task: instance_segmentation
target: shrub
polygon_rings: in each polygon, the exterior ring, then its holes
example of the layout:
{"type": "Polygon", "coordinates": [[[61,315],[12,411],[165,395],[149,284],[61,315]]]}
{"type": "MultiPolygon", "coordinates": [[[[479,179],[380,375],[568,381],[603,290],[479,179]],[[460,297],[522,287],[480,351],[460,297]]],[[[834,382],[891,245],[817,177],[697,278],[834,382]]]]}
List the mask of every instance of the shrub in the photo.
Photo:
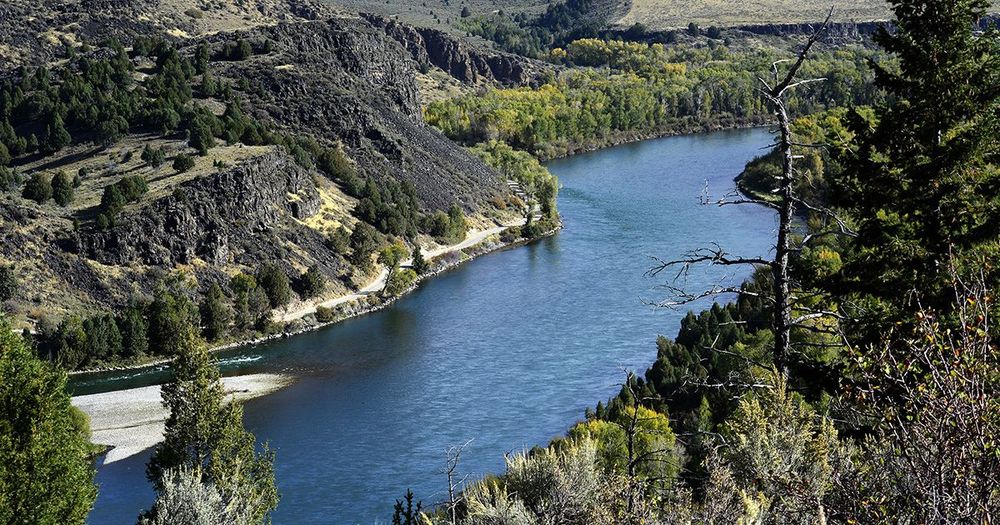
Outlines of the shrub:
{"type": "Polygon", "coordinates": [[[161,148],[154,148],[146,144],[141,154],[141,159],[153,168],[159,167],[165,160],[165,151],[161,148]]]}
{"type": "Polygon", "coordinates": [[[178,173],[183,173],[189,170],[194,167],[195,163],[194,159],[189,155],[183,154],[179,154],[175,156],[172,166],[178,173]]]}
{"type": "Polygon", "coordinates": [[[398,269],[389,277],[384,290],[384,295],[391,297],[399,295],[411,287],[417,281],[417,273],[410,269],[398,269]]]}
{"type": "Polygon", "coordinates": [[[316,310],[316,318],[318,322],[322,323],[326,323],[334,321],[336,317],[336,311],[335,309],[322,306],[318,306],[316,310]]]}
{"type": "Polygon", "coordinates": [[[64,207],[70,204],[74,197],[74,193],[73,178],[63,171],[59,171],[53,178],[51,183],[52,187],[52,194],[53,198],[57,204],[64,207]]]}
{"type": "Polygon", "coordinates": [[[33,173],[25,184],[22,195],[26,199],[32,200],[40,204],[44,203],[52,197],[53,190],[51,182],[51,178],[41,173],[33,173]]]}

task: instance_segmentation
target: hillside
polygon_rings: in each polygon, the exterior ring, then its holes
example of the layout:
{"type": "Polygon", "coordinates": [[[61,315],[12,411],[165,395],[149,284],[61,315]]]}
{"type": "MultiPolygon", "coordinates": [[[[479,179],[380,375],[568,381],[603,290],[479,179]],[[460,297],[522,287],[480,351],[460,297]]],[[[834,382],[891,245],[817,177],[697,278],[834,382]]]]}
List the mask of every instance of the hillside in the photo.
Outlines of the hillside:
{"type": "Polygon", "coordinates": [[[298,0],[230,4],[179,0],[69,0],[38,5],[21,0],[1,5],[0,125],[10,166],[0,168],[0,267],[13,267],[20,291],[2,307],[14,319],[31,322],[118,308],[150,293],[165,276],[179,270],[194,278],[196,296],[217,282],[225,289],[231,277],[276,262],[294,285],[309,267],[318,269],[326,283],[325,294],[341,294],[367,280],[370,271],[336,238],[365,220],[375,227],[380,245],[398,237],[413,243],[431,242],[439,233],[430,219],[457,205],[472,226],[494,224],[518,216],[517,203],[504,178],[421,121],[421,97],[443,88],[465,92],[480,84],[521,85],[532,81],[538,66],[510,55],[480,50],[431,30],[416,30],[385,19],[344,14],[322,4],[298,0]],[[72,179],[69,202],[29,196],[26,188],[40,181],[54,185],[72,179]]]}
{"type": "Polygon", "coordinates": [[[835,7],[834,22],[858,22],[889,19],[891,14],[884,0],[852,0],[832,3],[824,0],[762,0],[743,2],[736,2],[724,0],[630,0],[625,14],[611,23],[615,26],[628,27],[635,23],[640,23],[653,30],[659,30],[685,27],[692,22],[704,26],[728,26],[819,22],[825,18],[831,7],[835,7]]]}

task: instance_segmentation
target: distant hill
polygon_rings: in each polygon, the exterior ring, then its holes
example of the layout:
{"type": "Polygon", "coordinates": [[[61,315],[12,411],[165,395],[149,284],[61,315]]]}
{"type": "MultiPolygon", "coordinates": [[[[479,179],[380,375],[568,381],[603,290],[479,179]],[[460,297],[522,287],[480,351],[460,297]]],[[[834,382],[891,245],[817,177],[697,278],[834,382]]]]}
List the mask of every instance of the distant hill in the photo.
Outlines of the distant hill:
{"type": "Polygon", "coordinates": [[[834,22],[855,22],[885,20],[891,17],[888,3],[882,0],[852,0],[833,2],[826,0],[750,0],[744,1],[722,0],[631,0],[625,14],[612,23],[620,27],[626,27],[638,22],[654,30],[685,27],[692,22],[704,26],[715,25],[724,26],[798,23],[822,21],[831,7],[835,7],[834,22]]]}

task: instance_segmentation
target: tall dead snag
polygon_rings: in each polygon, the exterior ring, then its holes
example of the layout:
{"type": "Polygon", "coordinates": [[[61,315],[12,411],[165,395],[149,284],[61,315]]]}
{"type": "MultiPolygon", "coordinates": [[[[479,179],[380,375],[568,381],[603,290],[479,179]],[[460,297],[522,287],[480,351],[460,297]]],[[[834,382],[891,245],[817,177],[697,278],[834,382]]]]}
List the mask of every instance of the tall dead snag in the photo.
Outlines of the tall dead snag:
{"type": "MultiPolygon", "coordinates": [[[[825,33],[833,12],[832,8],[822,26],[811,35],[794,60],[783,60],[773,63],[771,81],[759,76],[760,92],[775,114],[778,130],[778,139],[774,146],[781,154],[782,173],[773,192],[778,198],[772,201],[735,194],[730,194],[717,201],[702,200],[706,204],[726,205],[735,204],[754,204],[771,208],[777,212],[779,221],[773,259],[736,257],[728,253],[717,244],[690,252],[678,260],[660,261],[649,273],[655,275],[668,268],[681,267],[674,281],[685,274],[692,265],[704,263],[723,266],[748,265],[768,268],[772,276],[772,297],[760,297],[772,303],[775,342],[773,353],[774,365],[782,372],[786,371],[792,346],[791,329],[818,317],[833,316],[837,314],[795,305],[790,269],[791,255],[800,251],[811,241],[830,234],[852,234],[833,212],[820,206],[807,203],[796,194],[797,171],[793,163],[799,158],[792,148],[814,146],[796,143],[792,137],[791,122],[786,103],[788,93],[799,86],[825,80],[825,78],[799,79],[798,74],[814,46],[825,33]],[[807,235],[800,240],[793,239],[793,223],[796,213],[801,208],[833,219],[837,226],[829,232],[818,232],[807,235]],[[782,75],[780,65],[791,61],[791,65],[782,75]]],[[[667,286],[678,299],[659,304],[669,306],[687,304],[699,299],[729,293],[757,295],[737,287],[716,287],[693,295],[679,287],[667,286]]]]}

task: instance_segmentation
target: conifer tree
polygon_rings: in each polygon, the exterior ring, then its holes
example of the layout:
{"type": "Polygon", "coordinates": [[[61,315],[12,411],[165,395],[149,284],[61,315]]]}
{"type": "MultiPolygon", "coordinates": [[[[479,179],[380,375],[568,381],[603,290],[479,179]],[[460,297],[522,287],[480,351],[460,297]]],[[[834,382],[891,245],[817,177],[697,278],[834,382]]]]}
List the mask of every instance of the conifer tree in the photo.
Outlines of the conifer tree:
{"type": "Polygon", "coordinates": [[[173,379],[162,387],[163,405],[171,411],[164,429],[164,441],[157,446],[147,466],[147,477],[158,491],[164,490],[168,472],[181,468],[196,469],[203,473],[203,482],[210,483],[220,491],[229,508],[246,507],[250,523],[263,523],[278,503],[278,494],[274,483],[273,454],[266,446],[258,454],[254,435],[243,428],[243,407],[237,402],[226,402],[217,364],[197,338],[190,322],[177,325],[178,332],[171,339],[176,346],[169,350],[177,356],[172,365],[173,379]]]}
{"type": "Polygon", "coordinates": [[[51,183],[52,189],[52,194],[53,198],[57,204],[64,207],[69,205],[72,201],[74,196],[73,178],[63,171],[59,171],[53,178],[51,183]]]}
{"type": "Polygon", "coordinates": [[[96,498],[97,489],[94,483],[94,470],[90,457],[89,433],[84,418],[73,408],[66,390],[66,374],[35,357],[21,337],[13,333],[7,321],[0,316],[0,431],[0,523],[65,524],[83,524],[96,498]]]}
{"type": "Polygon", "coordinates": [[[206,294],[200,306],[200,311],[204,337],[209,341],[215,341],[225,335],[233,318],[232,310],[227,303],[226,298],[218,284],[213,283],[206,294]]]}
{"type": "Polygon", "coordinates": [[[898,71],[876,66],[876,84],[887,92],[889,102],[870,113],[855,112],[852,125],[858,149],[839,184],[840,203],[852,210],[859,222],[857,238],[842,270],[842,281],[833,285],[839,292],[860,294],[860,302],[876,333],[883,320],[898,319],[916,308],[907,302],[907,291],[920,290],[925,307],[946,307],[952,299],[947,291],[949,257],[972,260],[997,244],[1000,210],[995,201],[1000,183],[1000,168],[995,161],[1000,150],[1000,127],[996,116],[1000,101],[1000,47],[995,31],[977,35],[974,29],[990,4],[984,0],[891,0],[897,21],[895,32],[880,31],[875,40],[900,61],[898,71]]]}

